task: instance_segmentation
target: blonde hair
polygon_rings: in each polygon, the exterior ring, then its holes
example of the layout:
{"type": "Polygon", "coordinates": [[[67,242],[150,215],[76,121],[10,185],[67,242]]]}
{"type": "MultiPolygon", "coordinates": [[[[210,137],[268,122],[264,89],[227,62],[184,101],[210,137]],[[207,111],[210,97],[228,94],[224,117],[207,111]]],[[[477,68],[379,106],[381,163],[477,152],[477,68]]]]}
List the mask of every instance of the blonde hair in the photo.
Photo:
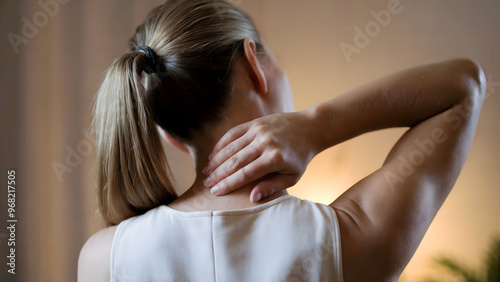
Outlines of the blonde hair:
{"type": "Polygon", "coordinates": [[[96,135],[98,176],[97,183],[99,209],[107,225],[115,225],[126,219],[143,213],[162,204],[168,204],[178,197],[172,184],[172,177],[156,126],[158,125],[172,136],[181,141],[189,140],[196,133],[203,133],[204,125],[222,120],[222,110],[230,104],[231,98],[233,60],[241,57],[242,43],[246,37],[256,41],[258,53],[263,50],[259,34],[250,18],[238,8],[226,2],[209,0],[170,0],[152,10],[143,24],[138,27],[130,43],[130,50],[116,59],[107,71],[106,76],[96,96],[92,126],[96,135]],[[156,55],[157,66],[153,73],[143,71],[148,65],[147,53],[135,48],[142,45],[149,46],[156,55]]]}

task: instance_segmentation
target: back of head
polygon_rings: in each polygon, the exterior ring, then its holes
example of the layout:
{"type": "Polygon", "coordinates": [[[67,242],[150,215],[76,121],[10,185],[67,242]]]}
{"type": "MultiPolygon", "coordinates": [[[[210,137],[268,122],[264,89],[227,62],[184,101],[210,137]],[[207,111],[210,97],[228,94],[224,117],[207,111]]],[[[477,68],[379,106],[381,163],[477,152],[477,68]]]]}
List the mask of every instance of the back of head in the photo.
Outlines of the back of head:
{"type": "Polygon", "coordinates": [[[138,27],[130,43],[130,50],[115,60],[109,69],[96,97],[93,127],[96,134],[98,178],[97,182],[99,209],[108,225],[114,225],[130,217],[141,214],[155,207],[172,201],[178,197],[172,185],[170,172],[156,127],[158,125],[178,140],[188,140],[196,133],[202,133],[206,125],[221,120],[223,110],[231,104],[233,62],[240,58],[244,38],[252,38],[257,44],[258,51],[263,50],[259,35],[249,16],[228,2],[209,0],[170,0],[152,10],[143,24],[138,27]],[[153,53],[149,55],[138,46],[148,46],[153,53]],[[155,64],[151,65],[152,58],[155,64]]]}

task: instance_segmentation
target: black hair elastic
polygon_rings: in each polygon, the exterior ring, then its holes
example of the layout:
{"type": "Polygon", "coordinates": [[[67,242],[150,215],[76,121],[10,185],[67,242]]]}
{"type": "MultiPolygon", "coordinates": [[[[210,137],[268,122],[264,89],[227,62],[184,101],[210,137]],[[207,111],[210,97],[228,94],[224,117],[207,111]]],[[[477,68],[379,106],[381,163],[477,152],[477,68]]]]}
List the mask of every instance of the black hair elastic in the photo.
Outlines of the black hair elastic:
{"type": "Polygon", "coordinates": [[[154,52],[150,47],[145,45],[142,45],[137,47],[136,46],[135,51],[143,50],[147,54],[147,58],[148,60],[147,65],[144,69],[145,72],[149,74],[157,72],[156,71],[157,65],[156,60],[156,56],[154,52]]]}

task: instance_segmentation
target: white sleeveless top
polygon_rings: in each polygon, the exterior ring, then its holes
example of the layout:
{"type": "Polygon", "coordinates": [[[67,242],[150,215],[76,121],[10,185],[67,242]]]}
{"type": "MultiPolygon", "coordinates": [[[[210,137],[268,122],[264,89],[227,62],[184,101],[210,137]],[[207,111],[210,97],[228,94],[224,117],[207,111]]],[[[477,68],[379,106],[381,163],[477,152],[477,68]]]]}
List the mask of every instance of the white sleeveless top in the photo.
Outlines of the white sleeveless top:
{"type": "Polygon", "coordinates": [[[151,210],[144,214],[122,221],[117,227],[112,246],[110,262],[110,277],[112,282],[119,281],[203,281],[233,282],[322,281],[343,281],[339,225],[334,209],[329,206],[300,199],[291,195],[285,195],[258,206],[236,210],[183,212],[163,205],[151,210]]]}

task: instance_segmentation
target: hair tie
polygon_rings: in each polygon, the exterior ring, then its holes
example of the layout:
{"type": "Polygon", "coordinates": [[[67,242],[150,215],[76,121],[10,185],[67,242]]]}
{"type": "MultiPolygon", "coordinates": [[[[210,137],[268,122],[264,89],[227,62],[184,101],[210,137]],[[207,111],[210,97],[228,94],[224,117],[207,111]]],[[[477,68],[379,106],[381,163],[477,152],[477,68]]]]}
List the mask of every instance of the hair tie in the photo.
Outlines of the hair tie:
{"type": "Polygon", "coordinates": [[[157,65],[156,60],[156,56],[154,52],[150,47],[145,45],[142,45],[137,47],[136,46],[135,51],[143,50],[147,55],[147,65],[144,69],[145,72],[149,74],[157,72],[156,71],[157,65]]]}

